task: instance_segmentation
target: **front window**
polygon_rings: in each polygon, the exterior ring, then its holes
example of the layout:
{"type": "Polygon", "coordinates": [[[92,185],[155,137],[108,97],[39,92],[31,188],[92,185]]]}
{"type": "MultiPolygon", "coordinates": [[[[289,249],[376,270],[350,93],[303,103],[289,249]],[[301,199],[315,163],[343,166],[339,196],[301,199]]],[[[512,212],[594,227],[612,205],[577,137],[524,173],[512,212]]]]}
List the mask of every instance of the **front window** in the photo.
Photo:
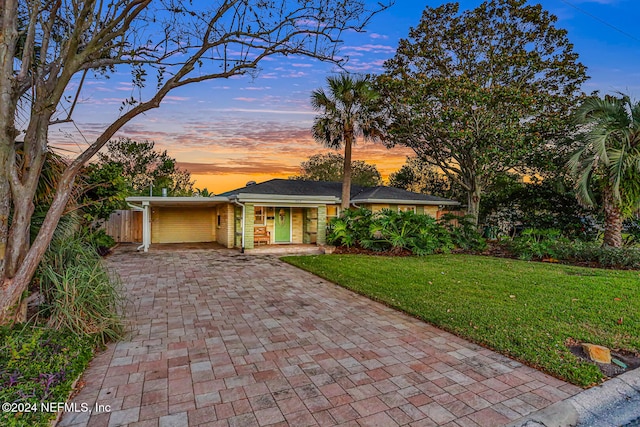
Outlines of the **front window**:
{"type": "Polygon", "coordinates": [[[416,213],[416,206],[403,205],[399,205],[401,206],[398,206],[398,212],[406,212],[410,211],[414,213],[416,213]]]}
{"type": "Polygon", "coordinates": [[[339,206],[335,205],[328,205],[327,208],[327,222],[331,221],[330,220],[339,216],[339,206]]]}
{"type": "Polygon", "coordinates": [[[255,206],[254,215],[254,224],[257,225],[266,225],[265,218],[266,220],[266,208],[262,206],[255,206]]]}

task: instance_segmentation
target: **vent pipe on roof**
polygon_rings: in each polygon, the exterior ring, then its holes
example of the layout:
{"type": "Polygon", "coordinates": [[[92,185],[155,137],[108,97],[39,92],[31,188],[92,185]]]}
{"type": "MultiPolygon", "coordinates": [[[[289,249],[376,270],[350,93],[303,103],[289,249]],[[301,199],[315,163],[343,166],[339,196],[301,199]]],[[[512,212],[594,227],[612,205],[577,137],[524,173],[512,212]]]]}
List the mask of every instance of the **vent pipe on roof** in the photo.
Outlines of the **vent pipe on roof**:
{"type": "Polygon", "coordinates": [[[162,188],[162,197],[167,197],[168,192],[167,188],[162,188]]]}
{"type": "Polygon", "coordinates": [[[246,187],[247,187],[251,186],[256,185],[256,181],[251,180],[253,181],[249,181],[246,183],[246,187]]]}

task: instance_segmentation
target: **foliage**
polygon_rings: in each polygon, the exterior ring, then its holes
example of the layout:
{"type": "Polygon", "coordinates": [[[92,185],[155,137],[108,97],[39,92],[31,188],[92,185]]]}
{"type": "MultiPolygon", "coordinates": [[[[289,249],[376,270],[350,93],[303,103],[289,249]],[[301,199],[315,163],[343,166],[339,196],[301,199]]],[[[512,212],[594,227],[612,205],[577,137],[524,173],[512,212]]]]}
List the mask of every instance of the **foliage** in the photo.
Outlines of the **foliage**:
{"type": "Polygon", "coordinates": [[[640,295],[637,291],[638,272],[615,271],[478,256],[444,254],[425,257],[376,257],[357,255],[326,255],[283,258],[287,262],[417,317],[466,339],[473,341],[575,384],[585,386],[600,383],[603,377],[599,369],[593,364],[580,360],[565,347],[568,339],[599,344],[611,348],[636,352],[640,345],[637,327],[640,322],[640,295]]]}
{"type": "Polygon", "coordinates": [[[98,254],[102,256],[106,255],[109,251],[109,249],[115,246],[116,242],[111,236],[107,235],[105,229],[99,229],[94,231],[89,232],[87,231],[86,237],[88,241],[98,254]]]}
{"type": "Polygon", "coordinates": [[[557,258],[558,254],[555,250],[556,243],[562,239],[563,243],[569,240],[563,239],[560,230],[552,229],[534,229],[530,228],[525,230],[518,236],[513,238],[509,245],[514,254],[520,258],[526,260],[548,258],[557,258]]]}
{"type": "Polygon", "coordinates": [[[581,83],[586,80],[585,67],[579,63],[564,30],[555,27],[556,17],[543,10],[540,5],[528,5],[526,0],[487,0],[475,9],[460,12],[458,3],[447,3],[437,7],[426,7],[417,27],[411,29],[408,38],[401,40],[395,56],[385,63],[385,72],[377,81],[392,121],[387,141],[388,145],[402,145],[410,147],[425,162],[439,169],[466,191],[469,213],[477,217],[483,192],[493,181],[496,175],[524,164],[531,151],[566,131],[568,127],[568,112],[575,104],[581,83]]]}
{"type": "Polygon", "coordinates": [[[452,243],[455,247],[465,250],[477,252],[485,250],[488,244],[479,232],[473,217],[468,215],[463,217],[451,214],[446,214],[441,217],[440,222],[448,231],[450,235],[452,243]]]}
{"type": "Polygon", "coordinates": [[[327,235],[327,242],[332,245],[350,247],[369,237],[369,231],[372,221],[373,214],[369,209],[363,208],[344,210],[340,217],[333,219],[328,226],[327,235]]]}
{"type": "Polygon", "coordinates": [[[357,138],[362,138],[366,141],[380,141],[386,121],[378,101],[379,95],[372,87],[368,77],[354,76],[345,73],[335,76],[327,77],[328,93],[321,89],[313,91],[311,97],[311,104],[314,110],[320,113],[314,120],[312,128],[312,133],[315,140],[330,148],[337,149],[344,147],[344,164],[343,168],[341,205],[343,210],[350,208],[350,192],[352,177],[351,165],[352,147],[356,142],[357,138]]]}
{"type": "Polygon", "coordinates": [[[395,251],[408,250],[417,255],[426,255],[436,252],[447,252],[451,250],[452,246],[449,234],[441,227],[433,217],[426,215],[418,215],[410,211],[400,212],[386,209],[374,214],[370,225],[368,238],[361,240],[360,243],[364,248],[381,251],[395,251]]]}
{"type": "Polygon", "coordinates": [[[565,260],[573,262],[594,263],[602,267],[613,268],[640,269],[640,249],[632,247],[626,247],[616,248],[609,246],[602,246],[595,242],[571,241],[562,240],[555,243],[552,249],[554,253],[559,260],[565,260]]]}
{"type": "Polygon", "coordinates": [[[82,193],[78,200],[85,222],[89,224],[96,224],[102,220],[106,220],[115,210],[125,208],[125,199],[129,194],[129,188],[121,167],[115,163],[101,163],[99,164],[90,164],[81,172],[79,181],[82,189],[82,193]]]}
{"type": "Polygon", "coordinates": [[[65,402],[69,396],[73,382],[86,368],[92,356],[93,343],[91,339],[79,337],[68,330],[59,331],[37,327],[30,323],[12,328],[0,327],[0,401],[11,403],[26,403],[37,405],[37,411],[17,413],[6,411],[0,412],[0,424],[7,427],[48,427],[55,416],[56,412],[45,412],[40,410],[40,403],[65,402]]]}
{"type": "Polygon", "coordinates": [[[575,118],[578,129],[577,139],[581,145],[568,162],[569,169],[576,182],[576,192],[579,200],[587,206],[602,205],[605,217],[605,232],[603,244],[615,247],[622,247],[622,224],[624,217],[629,218],[640,206],[640,102],[632,102],[626,94],[618,98],[607,96],[602,99],[596,96],[586,99],[576,111],[575,118]],[[597,202],[594,191],[596,188],[602,193],[602,200],[597,202]]]}
{"type": "Polygon", "coordinates": [[[404,165],[396,172],[389,175],[389,186],[399,188],[409,191],[437,196],[455,200],[464,200],[464,193],[455,182],[442,173],[440,173],[433,166],[417,157],[408,157],[404,165]]]}
{"type": "Polygon", "coordinates": [[[357,245],[366,249],[396,253],[406,250],[416,255],[426,255],[438,252],[449,252],[455,247],[461,247],[474,250],[483,248],[484,242],[477,232],[472,231],[475,227],[462,218],[460,228],[447,221],[442,224],[429,215],[416,214],[410,211],[402,212],[386,209],[373,213],[364,207],[359,209],[347,211],[340,217],[333,220],[329,225],[327,240],[330,244],[349,247],[357,245]]]}
{"type": "Polygon", "coordinates": [[[625,240],[624,242],[625,246],[640,245],[640,215],[636,214],[633,218],[626,219],[623,224],[624,229],[623,229],[626,234],[625,240]]]}
{"type": "Polygon", "coordinates": [[[582,206],[577,202],[574,192],[568,189],[562,179],[554,179],[550,177],[541,181],[535,179],[529,182],[525,182],[518,176],[514,174],[504,174],[497,177],[493,185],[488,188],[481,211],[480,219],[482,223],[488,226],[497,228],[502,235],[513,236],[515,228],[552,229],[562,230],[562,235],[571,239],[575,238],[591,240],[597,236],[599,230],[594,225],[593,211],[582,206]]]}
{"type": "Polygon", "coordinates": [[[177,167],[176,160],[170,157],[166,150],[161,152],[154,149],[155,143],[151,141],[137,141],[127,138],[121,138],[108,142],[106,153],[98,153],[99,161],[99,173],[107,173],[111,171],[120,172],[127,185],[129,195],[149,195],[150,186],[153,185],[152,194],[158,196],[162,194],[162,189],[166,188],[169,196],[190,196],[193,192],[193,183],[190,179],[190,173],[177,167]]]}
{"type": "MultiPolygon", "coordinates": [[[[337,153],[315,154],[307,160],[301,163],[299,175],[291,177],[289,179],[320,181],[342,182],[344,174],[344,156],[337,153]]],[[[375,165],[359,160],[351,162],[351,182],[359,186],[370,187],[378,186],[382,184],[382,179],[380,173],[375,165]]]]}
{"type": "Polygon", "coordinates": [[[211,192],[205,187],[206,188],[200,189],[201,188],[196,188],[194,195],[200,197],[211,197],[215,195],[211,192]]]}
{"type": "Polygon", "coordinates": [[[39,316],[46,320],[48,326],[58,329],[68,329],[80,336],[93,336],[102,343],[119,338],[124,331],[121,316],[124,301],[121,295],[121,286],[115,277],[111,278],[101,262],[101,258],[92,243],[105,241],[105,235],[91,238],[82,232],[52,241],[51,247],[45,255],[37,273],[37,278],[40,284],[40,290],[45,300],[39,316]]]}
{"type": "Polygon", "coordinates": [[[549,229],[525,229],[520,236],[513,238],[507,245],[513,254],[524,260],[533,260],[550,259],[559,262],[594,264],[606,268],[640,269],[640,249],[632,247],[615,248],[610,246],[602,246],[595,241],[571,240],[564,238],[559,230],[549,229]]]}

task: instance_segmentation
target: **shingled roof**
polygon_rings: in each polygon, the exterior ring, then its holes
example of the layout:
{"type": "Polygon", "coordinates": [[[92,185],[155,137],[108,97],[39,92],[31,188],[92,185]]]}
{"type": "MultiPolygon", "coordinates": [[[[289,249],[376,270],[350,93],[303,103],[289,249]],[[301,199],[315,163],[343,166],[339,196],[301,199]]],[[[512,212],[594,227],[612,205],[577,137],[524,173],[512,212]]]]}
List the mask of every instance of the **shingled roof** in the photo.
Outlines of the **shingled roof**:
{"type": "MultiPolygon", "coordinates": [[[[302,196],[313,196],[341,198],[342,188],[342,182],[273,179],[260,183],[253,184],[218,195],[234,198],[244,194],[259,195],[302,196]]],[[[371,187],[364,187],[356,185],[351,185],[351,200],[355,203],[409,203],[429,205],[458,205],[459,203],[449,199],[412,192],[396,188],[383,186],[371,187]]]]}

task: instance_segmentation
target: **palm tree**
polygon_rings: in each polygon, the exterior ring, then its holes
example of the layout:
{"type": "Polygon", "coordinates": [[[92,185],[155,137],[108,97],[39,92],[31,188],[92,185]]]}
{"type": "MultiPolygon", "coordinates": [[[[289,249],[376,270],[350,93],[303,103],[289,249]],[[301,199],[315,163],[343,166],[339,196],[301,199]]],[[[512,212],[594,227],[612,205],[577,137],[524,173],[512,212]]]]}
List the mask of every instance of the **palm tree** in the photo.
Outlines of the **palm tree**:
{"type": "Polygon", "coordinates": [[[578,199],[587,206],[595,205],[594,189],[600,191],[605,219],[605,231],[603,245],[615,247],[622,247],[622,222],[625,216],[629,216],[640,204],[640,102],[633,103],[627,95],[621,94],[620,98],[611,96],[587,98],[576,112],[576,121],[579,127],[579,140],[581,145],[568,162],[569,169],[576,180],[576,190],[578,199]]]}
{"type": "Polygon", "coordinates": [[[344,73],[339,75],[326,78],[329,88],[328,94],[322,89],[313,91],[311,97],[312,107],[321,114],[315,118],[312,131],[315,140],[330,148],[338,149],[344,146],[344,158],[342,196],[342,210],[348,209],[350,204],[351,170],[351,161],[352,147],[359,136],[365,140],[376,141],[381,140],[384,121],[378,105],[378,95],[372,88],[367,77],[354,76],[344,73]]]}

